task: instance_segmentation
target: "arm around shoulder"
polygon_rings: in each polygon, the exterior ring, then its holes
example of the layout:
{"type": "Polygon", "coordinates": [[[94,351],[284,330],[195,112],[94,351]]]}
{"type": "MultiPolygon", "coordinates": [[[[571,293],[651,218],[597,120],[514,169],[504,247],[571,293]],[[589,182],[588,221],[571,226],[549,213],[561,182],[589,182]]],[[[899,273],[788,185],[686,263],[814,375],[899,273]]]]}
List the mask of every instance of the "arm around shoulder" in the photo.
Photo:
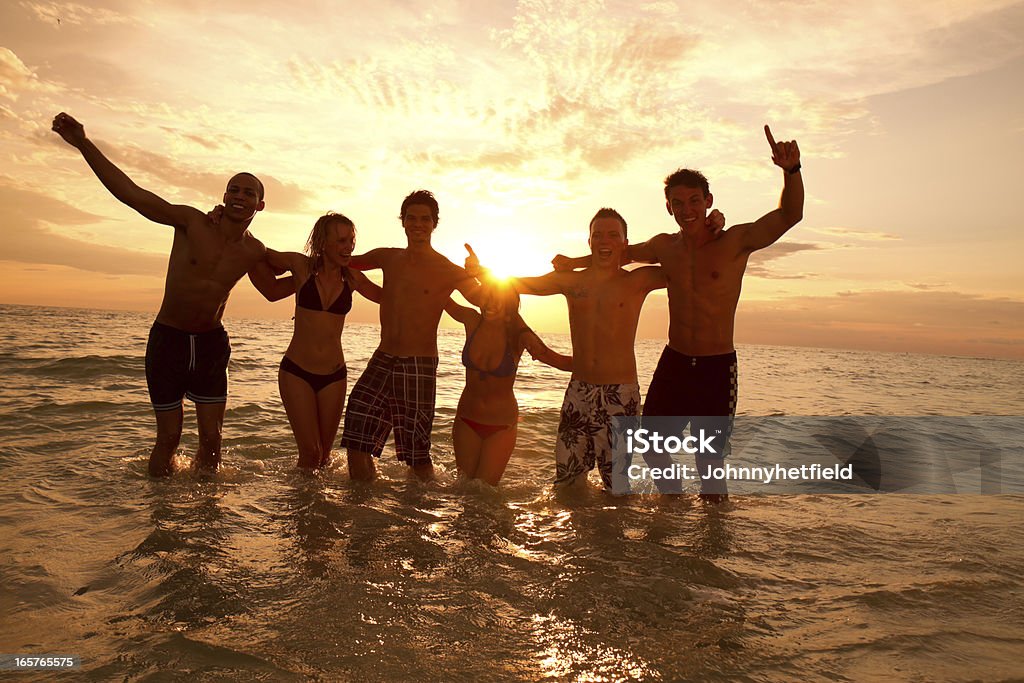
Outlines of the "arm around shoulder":
{"type": "Polygon", "coordinates": [[[296,252],[281,252],[268,248],[266,250],[266,260],[273,270],[290,271],[294,274],[300,274],[309,258],[304,254],[296,252]]]}
{"type": "Polygon", "coordinates": [[[264,259],[253,265],[248,272],[248,277],[253,285],[268,301],[275,302],[293,294],[296,290],[294,275],[280,278],[275,277],[274,273],[269,263],[264,259]]]}
{"type": "Polygon", "coordinates": [[[661,266],[643,266],[630,271],[630,277],[636,278],[642,291],[647,292],[667,287],[667,278],[661,266]]]}
{"type": "Polygon", "coordinates": [[[388,248],[378,248],[360,255],[354,255],[349,259],[348,267],[357,270],[370,270],[383,268],[386,261],[389,255],[393,250],[388,248]]]}
{"type": "Polygon", "coordinates": [[[569,279],[575,274],[571,271],[567,272],[559,272],[555,271],[541,276],[512,278],[509,281],[519,294],[528,294],[544,296],[564,293],[569,279]]]}
{"type": "Polygon", "coordinates": [[[365,298],[370,301],[380,304],[383,294],[382,287],[369,279],[363,272],[350,268],[346,271],[351,282],[351,286],[365,298]]]}
{"type": "Polygon", "coordinates": [[[655,263],[659,262],[657,255],[656,243],[662,235],[656,235],[643,243],[635,244],[629,244],[626,249],[625,253],[630,262],[649,263],[655,263]]]}

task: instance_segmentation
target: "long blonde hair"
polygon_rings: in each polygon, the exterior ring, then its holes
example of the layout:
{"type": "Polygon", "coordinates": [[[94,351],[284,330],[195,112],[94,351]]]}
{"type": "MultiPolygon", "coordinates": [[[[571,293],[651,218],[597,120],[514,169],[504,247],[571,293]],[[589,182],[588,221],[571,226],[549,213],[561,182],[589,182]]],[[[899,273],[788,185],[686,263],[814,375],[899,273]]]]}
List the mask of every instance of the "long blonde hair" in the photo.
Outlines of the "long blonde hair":
{"type": "Polygon", "coordinates": [[[315,276],[322,264],[324,248],[327,237],[327,231],[330,226],[336,223],[347,225],[352,229],[354,241],[356,230],[354,223],[345,215],[331,211],[318,218],[307,240],[304,251],[310,260],[311,271],[315,276]]]}

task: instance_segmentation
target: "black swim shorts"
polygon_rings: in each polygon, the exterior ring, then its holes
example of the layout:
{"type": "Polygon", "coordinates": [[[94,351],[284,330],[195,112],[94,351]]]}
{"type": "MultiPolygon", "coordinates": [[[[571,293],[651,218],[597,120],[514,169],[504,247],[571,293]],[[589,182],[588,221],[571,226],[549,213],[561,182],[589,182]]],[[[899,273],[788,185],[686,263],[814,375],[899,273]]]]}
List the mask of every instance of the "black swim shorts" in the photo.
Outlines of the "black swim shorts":
{"type": "Polygon", "coordinates": [[[223,327],[200,333],[190,333],[155,321],[150,331],[147,347],[145,365],[148,389],[154,410],[160,411],[180,409],[183,396],[198,404],[210,404],[225,403],[227,399],[227,367],[231,351],[227,333],[223,327]]]}

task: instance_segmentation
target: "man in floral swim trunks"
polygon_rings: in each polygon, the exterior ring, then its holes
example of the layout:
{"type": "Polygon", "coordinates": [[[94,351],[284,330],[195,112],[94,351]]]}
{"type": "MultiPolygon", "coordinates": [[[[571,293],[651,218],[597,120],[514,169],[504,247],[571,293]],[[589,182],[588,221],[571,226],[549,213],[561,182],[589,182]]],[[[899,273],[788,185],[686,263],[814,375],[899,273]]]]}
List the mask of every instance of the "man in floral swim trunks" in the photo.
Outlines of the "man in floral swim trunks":
{"type": "Polygon", "coordinates": [[[627,222],[614,209],[602,208],[590,222],[591,264],[584,270],[552,273],[513,280],[518,292],[537,295],[563,294],[567,298],[573,351],[573,373],[563,403],[556,447],[556,486],[567,486],[586,479],[587,473],[597,465],[605,488],[612,489],[613,416],[639,416],[640,402],[634,347],[640,311],[648,292],[667,286],[660,266],[644,266],[628,272],[620,267],[627,240],[627,222]]]}

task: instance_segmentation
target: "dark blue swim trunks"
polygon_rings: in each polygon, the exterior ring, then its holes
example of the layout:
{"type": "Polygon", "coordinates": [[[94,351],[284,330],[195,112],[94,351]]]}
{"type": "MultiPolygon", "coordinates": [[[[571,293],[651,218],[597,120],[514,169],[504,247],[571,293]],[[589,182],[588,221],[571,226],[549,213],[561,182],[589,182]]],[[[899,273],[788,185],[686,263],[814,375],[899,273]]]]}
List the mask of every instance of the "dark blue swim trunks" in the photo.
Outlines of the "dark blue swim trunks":
{"type": "Polygon", "coordinates": [[[155,321],[150,331],[147,347],[145,365],[148,389],[154,410],[160,411],[180,409],[183,396],[198,404],[210,404],[225,403],[227,399],[227,367],[231,351],[227,333],[223,327],[200,333],[190,333],[155,321]]]}

